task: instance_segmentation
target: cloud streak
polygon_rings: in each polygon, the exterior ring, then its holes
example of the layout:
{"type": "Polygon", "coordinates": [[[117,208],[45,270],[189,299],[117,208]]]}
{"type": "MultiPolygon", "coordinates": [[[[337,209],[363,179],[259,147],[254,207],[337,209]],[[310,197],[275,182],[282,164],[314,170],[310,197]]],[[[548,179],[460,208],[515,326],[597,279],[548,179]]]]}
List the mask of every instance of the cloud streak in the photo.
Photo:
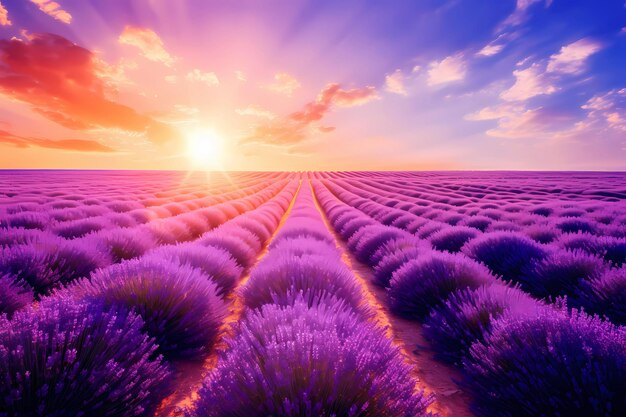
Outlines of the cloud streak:
{"type": "Polygon", "coordinates": [[[581,39],[577,41],[562,47],[558,53],[551,56],[547,66],[547,72],[552,72],[568,74],[578,74],[584,71],[587,58],[599,51],[602,47],[601,44],[590,39],[581,39]]]}
{"type": "Polygon", "coordinates": [[[176,59],[166,50],[163,42],[159,36],[151,29],[132,26],[126,26],[121,35],[119,36],[118,41],[120,44],[132,46],[138,48],[143,56],[147,59],[154,62],[159,62],[169,67],[173,65],[176,59]]]}
{"type": "Polygon", "coordinates": [[[69,151],[80,152],[112,153],[117,151],[110,147],[95,141],[89,140],[75,139],[55,140],[40,138],[17,136],[5,131],[0,130],[0,143],[12,145],[19,148],[30,148],[34,147],[69,151]]]}
{"type": "Polygon", "coordinates": [[[62,8],[60,4],[54,1],[50,0],[29,0],[33,3],[38,6],[39,10],[53,18],[61,22],[66,24],[70,24],[72,20],[71,14],[62,8]]]}

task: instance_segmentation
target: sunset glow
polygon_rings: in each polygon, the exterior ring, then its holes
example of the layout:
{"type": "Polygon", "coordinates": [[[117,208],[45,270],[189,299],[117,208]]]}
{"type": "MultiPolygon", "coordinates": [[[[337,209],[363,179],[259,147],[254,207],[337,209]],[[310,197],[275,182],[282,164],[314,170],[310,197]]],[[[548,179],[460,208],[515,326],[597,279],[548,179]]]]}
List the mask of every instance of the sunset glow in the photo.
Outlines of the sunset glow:
{"type": "Polygon", "coordinates": [[[202,168],[210,170],[223,169],[224,156],[223,139],[214,131],[210,129],[196,130],[186,135],[187,147],[187,155],[195,168],[202,168]]]}
{"type": "Polygon", "coordinates": [[[167,1],[0,0],[0,165],[4,168],[62,168],[189,169],[188,132],[199,126],[211,126],[223,139],[228,159],[220,160],[225,170],[374,169],[626,169],[626,84],[622,70],[626,65],[626,9],[622,1],[509,0],[505,1],[303,1],[299,0],[167,1]]]}

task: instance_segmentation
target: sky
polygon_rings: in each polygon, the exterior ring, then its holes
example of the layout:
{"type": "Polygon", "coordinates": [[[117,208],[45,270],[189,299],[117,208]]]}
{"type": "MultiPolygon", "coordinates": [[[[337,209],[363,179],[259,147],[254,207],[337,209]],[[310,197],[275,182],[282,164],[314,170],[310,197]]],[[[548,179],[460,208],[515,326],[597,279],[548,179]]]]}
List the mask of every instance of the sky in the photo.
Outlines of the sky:
{"type": "Polygon", "coordinates": [[[239,170],[464,170],[487,169],[540,170],[626,170],[626,5],[623,0],[189,0],[0,0],[0,168],[239,170]]]}

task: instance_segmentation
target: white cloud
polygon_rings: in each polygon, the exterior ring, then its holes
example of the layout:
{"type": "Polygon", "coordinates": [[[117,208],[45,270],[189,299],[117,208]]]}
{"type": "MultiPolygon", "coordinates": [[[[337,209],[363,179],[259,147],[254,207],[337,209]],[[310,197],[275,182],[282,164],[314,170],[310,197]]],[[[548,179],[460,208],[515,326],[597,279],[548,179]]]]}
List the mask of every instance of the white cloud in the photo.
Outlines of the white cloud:
{"type": "Polygon", "coordinates": [[[405,81],[405,77],[401,70],[399,68],[391,74],[386,75],[385,80],[385,90],[392,93],[400,95],[407,96],[408,93],[404,84],[405,81]]]}
{"type": "Polygon", "coordinates": [[[498,54],[504,47],[505,46],[501,44],[497,44],[491,43],[481,49],[476,55],[481,56],[489,57],[498,54]]]}
{"type": "Polygon", "coordinates": [[[577,74],[583,71],[585,62],[588,57],[599,51],[603,46],[599,43],[588,38],[584,38],[562,47],[558,53],[551,56],[547,66],[547,71],[569,74],[577,74]]]}
{"type": "Polygon", "coordinates": [[[235,75],[236,79],[243,82],[247,81],[247,79],[246,75],[243,71],[237,70],[236,72],[235,70],[235,75]]]}
{"type": "Polygon", "coordinates": [[[597,95],[588,100],[581,108],[588,111],[588,123],[600,120],[604,121],[608,127],[614,129],[622,131],[626,131],[626,87],[619,90],[615,89],[602,94],[597,95]]]}
{"type": "Polygon", "coordinates": [[[482,109],[477,112],[469,114],[464,117],[465,120],[474,121],[496,120],[502,118],[511,117],[524,111],[525,110],[523,106],[508,104],[500,105],[491,107],[486,107],[482,109]]]}
{"type": "Polygon", "coordinates": [[[190,116],[194,116],[198,114],[199,114],[200,110],[196,107],[189,106],[181,104],[175,104],[174,106],[175,110],[179,112],[190,116]]]}
{"type": "Polygon", "coordinates": [[[277,73],[274,77],[274,82],[266,86],[269,90],[277,93],[285,95],[289,97],[292,96],[293,92],[301,87],[300,82],[296,78],[291,75],[287,73],[277,73]]]}
{"type": "Polygon", "coordinates": [[[214,86],[219,85],[219,80],[217,76],[214,72],[203,72],[198,69],[194,69],[188,73],[185,77],[188,81],[197,82],[203,83],[208,86],[214,86]]]}
{"type": "Polygon", "coordinates": [[[242,109],[236,109],[235,112],[240,115],[245,116],[261,117],[262,118],[273,119],[276,117],[275,114],[259,106],[254,105],[250,105],[242,109]]]}
{"type": "Polygon", "coordinates": [[[528,15],[528,9],[533,5],[537,3],[545,3],[546,7],[550,6],[553,0],[517,0],[515,9],[503,22],[500,26],[500,31],[507,27],[513,26],[517,26],[521,24],[527,19],[528,15]]]}
{"type": "Polygon", "coordinates": [[[557,91],[557,88],[550,83],[545,77],[539,64],[534,64],[527,68],[522,70],[515,70],[513,73],[517,81],[509,89],[504,91],[500,94],[500,98],[506,101],[523,101],[536,96],[551,94],[557,91]]]}
{"type": "Polygon", "coordinates": [[[446,58],[440,61],[434,61],[429,64],[428,78],[427,84],[431,86],[446,84],[452,82],[460,81],[464,79],[467,71],[467,65],[461,53],[455,55],[446,57],[446,58]]]}

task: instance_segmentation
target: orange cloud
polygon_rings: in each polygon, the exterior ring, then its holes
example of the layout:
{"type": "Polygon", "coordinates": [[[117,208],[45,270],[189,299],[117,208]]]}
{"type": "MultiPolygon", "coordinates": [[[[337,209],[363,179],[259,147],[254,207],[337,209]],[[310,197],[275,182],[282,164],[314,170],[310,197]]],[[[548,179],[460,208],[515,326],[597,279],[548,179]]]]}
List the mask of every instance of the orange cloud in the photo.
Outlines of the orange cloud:
{"type": "Polygon", "coordinates": [[[167,52],[161,39],[153,30],[146,28],[142,28],[131,26],[126,26],[124,30],[117,40],[121,44],[137,47],[145,58],[151,61],[160,62],[167,66],[172,66],[176,59],[167,52]]]}
{"type": "MultiPolygon", "coordinates": [[[[254,134],[245,139],[242,143],[250,143],[254,142],[277,145],[289,145],[304,141],[311,132],[310,126],[323,119],[333,106],[342,107],[352,107],[362,105],[379,98],[375,88],[370,86],[345,90],[338,83],[332,83],[325,86],[314,101],[306,104],[302,110],[290,114],[281,120],[271,121],[256,127],[254,134]]],[[[317,130],[325,133],[334,130],[334,128],[317,127],[317,130]]]]}
{"type": "Polygon", "coordinates": [[[0,130],[0,143],[13,145],[19,148],[39,147],[42,148],[81,152],[98,152],[105,153],[116,152],[116,150],[110,147],[95,141],[78,139],[54,140],[39,138],[17,136],[5,131],[0,130]]]}
{"type": "Polygon", "coordinates": [[[3,6],[1,2],[0,3],[0,26],[10,26],[12,23],[9,18],[7,9],[3,6]]]}
{"type": "Polygon", "coordinates": [[[0,40],[0,93],[12,99],[29,104],[33,110],[50,120],[71,129],[82,130],[101,128],[116,128],[131,132],[144,133],[148,139],[158,143],[177,136],[175,132],[168,126],[140,113],[129,107],[109,100],[105,96],[106,84],[98,75],[98,63],[92,52],[75,44],[60,36],[52,34],[27,35],[26,41],[14,38],[7,40],[0,40]]]}
{"type": "Polygon", "coordinates": [[[40,10],[55,19],[67,24],[71,24],[72,17],[69,13],[61,8],[60,4],[54,1],[50,0],[31,0],[31,2],[37,5],[40,10]]]}

